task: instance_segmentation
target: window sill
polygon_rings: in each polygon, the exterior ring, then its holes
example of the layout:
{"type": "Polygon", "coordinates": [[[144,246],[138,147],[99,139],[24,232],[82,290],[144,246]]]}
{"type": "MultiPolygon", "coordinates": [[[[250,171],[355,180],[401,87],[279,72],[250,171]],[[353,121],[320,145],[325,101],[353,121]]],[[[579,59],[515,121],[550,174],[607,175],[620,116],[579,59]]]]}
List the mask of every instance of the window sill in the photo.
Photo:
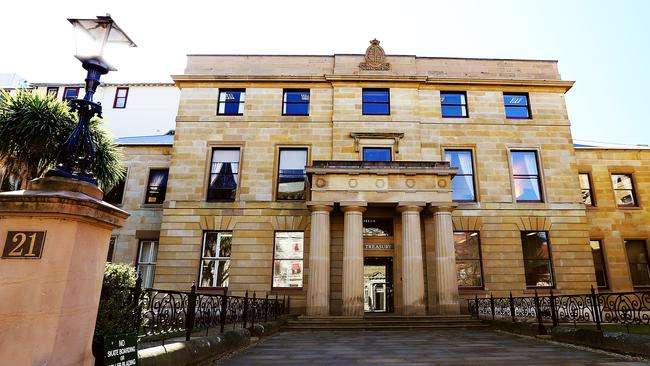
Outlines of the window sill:
{"type": "Polygon", "coordinates": [[[440,116],[444,119],[469,119],[469,116],[440,116]]]}
{"type": "Polygon", "coordinates": [[[530,120],[533,118],[531,117],[507,117],[506,115],[506,119],[511,120],[530,120]]]}

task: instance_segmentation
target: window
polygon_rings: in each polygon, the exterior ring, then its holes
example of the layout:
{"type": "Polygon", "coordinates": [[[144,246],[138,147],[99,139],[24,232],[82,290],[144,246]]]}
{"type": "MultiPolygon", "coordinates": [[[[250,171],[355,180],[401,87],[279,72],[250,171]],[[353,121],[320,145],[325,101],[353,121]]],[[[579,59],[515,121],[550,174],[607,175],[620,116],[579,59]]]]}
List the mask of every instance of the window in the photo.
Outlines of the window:
{"type": "Polygon", "coordinates": [[[73,99],[77,99],[79,96],[80,87],[65,87],[64,90],[63,100],[65,101],[73,99]]]}
{"type": "Polygon", "coordinates": [[[389,89],[362,89],[362,115],[390,115],[390,106],[389,89]]]}
{"type": "Polygon", "coordinates": [[[137,273],[141,276],[143,288],[151,288],[154,280],[158,242],[150,240],[142,240],[140,242],[137,266],[137,273]]]}
{"type": "Polygon", "coordinates": [[[633,180],[631,174],[612,174],[611,179],[615,196],[615,200],[618,207],[632,207],[637,206],[634,189],[633,180]]]}
{"type": "Polygon", "coordinates": [[[646,286],[650,286],[650,268],[648,260],[648,257],[645,240],[624,240],[630,271],[633,286],[637,287],[646,286]]]}
{"type": "Polygon", "coordinates": [[[547,232],[522,232],[521,237],[523,252],[525,275],[527,287],[553,287],[552,262],[551,263],[550,248],[547,232]]]}
{"type": "Polygon", "coordinates": [[[109,246],[107,256],[107,262],[112,262],[113,258],[114,249],[116,244],[117,236],[111,236],[109,242],[109,246]]]}
{"type": "Polygon", "coordinates": [[[122,109],[126,107],[126,105],[129,89],[128,87],[117,87],[113,107],[114,108],[118,109],[122,109]]]}
{"type": "Polygon", "coordinates": [[[455,231],[453,234],[455,246],[456,265],[457,275],[457,283],[459,288],[482,288],[482,269],[479,236],[479,232],[469,232],[455,231]]]}
{"type": "Polygon", "coordinates": [[[519,202],[542,202],[542,197],[539,172],[538,171],[537,153],[534,151],[511,151],[511,161],[512,167],[516,201],[519,202]]]}
{"type": "Polygon", "coordinates": [[[52,96],[52,98],[57,98],[58,94],[59,87],[47,87],[47,94],[48,96],[52,96]]]}
{"type": "Polygon", "coordinates": [[[595,206],[594,198],[593,193],[591,186],[591,181],[589,173],[579,173],[580,186],[582,193],[582,199],[584,204],[588,206],[595,206]]]}
{"type": "Polygon", "coordinates": [[[389,147],[363,147],[363,161],[392,161],[392,149],[389,147]]]}
{"type": "Polygon", "coordinates": [[[103,199],[106,202],[116,205],[122,204],[125,187],[126,177],[126,170],[124,176],[118,183],[113,186],[108,188],[105,193],[103,199]]]}
{"type": "Polygon", "coordinates": [[[283,109],[282,114],[288,116],[305,116],[309,115],[310,90],[295,90],[285,89],[283,94],[283,109]]]}
{"type": "Polygon", "coordinates": [[[145,204],[162,204],[165,199],[166,189],[168,177],[168,169],[152,169],[150,170],[145,200],[145,204]]]}
{"type": "Polygon", "coordinates": [[[362,228],[363,236],[372,237],[384,237],[393,236],[393,220],[390,218],[363,218],[362,228]]]}
{"type": "Polygon", "coordinates": [[[232,232],[226,232],[206,231],[204,233],[200,268],[199,281],[200,287],[228,287],[229,281],[230,260],[232,243],[232,232]]]}
{"type": "Polygon", "coordinates": [[[306,197],[306,176],[305,167],[307,163],[307,148],[281,148],[279,152],[279,164],[277,192],[276,196],[278,200],[304,200],[306,197]]]}
{"type": "Polygon", "coordinates": [[[240,148],[213,148],[212,155],[210,173],[210,178],[208,188],[207,199],[215,201],[235,201],[238,181],[238,176],[240,152],[240,148]]]}
{"type": "Polygon", "coordinates": [[[524,93],[504,93],[503,97],[504,99],[505,114],[506,118],[513,119],[526,119],[531,118],[530,108],[528,101],[528,94],[524,93]]]}
{"type": "Polygon", "coordinates": [[[229,90],[220,90],[219,97],[217,115],[243,115],[244,110],[245,98],[245,89],[231,89],[229,90]]]}
{"type": "Polygon", "coordinates": [[[604,257],[602,249],[600,240],[590,240],[590,246],[591,246],[594,265],[597,285],[600,288],[607,288],[607,276],[605,266],[604,257]]]}
{"type": "Polygon", "coordinates": [[[456,175],[451,181],[452,191],[452,197],[453,201],[470,202],[476,201],[475,193],[473,169],[472,154],[472,150],[445,150],[445,160],[450,162],[451,167],[459,169],[456,175]]]}
{"type": "Polygon", "coordinates": [[[275,232],[274,258],[273,275],[273,288],[303,288],[303,264],[304,236],[304,232],[275,232]]]}
{"type": "Polygon", "coordinates": [[[451,117],[468,117],[467,110],[466,92],[441,92],[440,96],[442,113],[442,117],[446,118],[451,117]]]}

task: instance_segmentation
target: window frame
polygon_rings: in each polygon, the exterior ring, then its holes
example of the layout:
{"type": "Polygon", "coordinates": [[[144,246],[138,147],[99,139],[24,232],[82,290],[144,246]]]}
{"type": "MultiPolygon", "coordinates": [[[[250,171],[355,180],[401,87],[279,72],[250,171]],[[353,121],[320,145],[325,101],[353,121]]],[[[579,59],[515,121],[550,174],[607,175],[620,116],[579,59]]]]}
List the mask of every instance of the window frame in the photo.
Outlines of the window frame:
{"type": "MultiPolygon", "coordinates": [[[[504,110],[504,115],[506,119],[519,119],[523,120],[528,119],[533,119],[532,111],[531,107],[530,94],[527,92],[503,92],[503,97],[508,96],[526,96],[526,108],[528,116],[526,117],[509,117],[507,113],[507,109],[508,105],[506,105],[504,97],[502,99],[504,110]]],[[[521,106],[510,106],[508,107],[520,108],[524,108],[521,106]]]]}
{"type": "MultiPolygon", "coordinates": [[[[159,240],[145,239],[139,239],[138,244],[138,253],[136,257],[136,272],[138,276],[142,277],[140,269],[140,265],[150,266],[154,267],[153,268],[151,282],[151,287],[148,288],[153,288],[158,257],[157,257],[159,246],[159,240]],[[145,242],[155,243],[154,248],[155,258],[153,262],[141,262],[142,249],[145,242]]],[[[145,282],[143,279],[142,284],[143,288],[147,288],[145,286],[145,282]]]]}
{"type": "Polygon", "coordinates": [[[205,202],[234,202],[239,200],[239,195],[241,183],[241,170],[244,146],[242,145],[232,145],[209,145],[208,151],[208,155],[207,174],[206,185],[204,190],[205,194],[205,202]],[[210,183],[212,174],[212,164],[215,150],[238,150],[239,154],[238,169],[236,175],[236,185],[234,199],[230,200],[218,199],[214,199],[210,198],[210,183]]]}
{"type": "MultiPolygon", "coordinates": [[[[605,260],[605,256],[603,244],[603,239],[597,239],[589,238],[590,246],[592,253],[592,257],[594,254],[594,249],[591,245],[591,242],[598,242],[600,255],[600,259],[602,266],[603,275],[605,284],[601,286],[598,283],[598,278],[596,275],[596,283],[598,289],[608,289],[610,284],[608,275],[607,264],[605,260]]],[[[594,264],[594,271],[596,272],[595,262],[594,264]]]]}
{"type": "Polygon", "coordinates": [[[118,235],[111,235],[109,240],[109,244],[108,249],[106,262],[113,262],[114,254],[115,247],[117,243],[118,235]]]}
{"type": "Polygon", "coordinates": [[[246,88],[224,88],[218,90],[217,109],[216,111],[218,116],[243,116],[244,114],[246,99],[246,88]],[[221,101],[221,97],[222,93],[226,93],[229,92],[237,92],[244,93],[244,101],[232,102],[221,101]],[[226,104],[228,103],[236,103],[239,105],[238,108],[239,111],[239,106],[244,105],[241,113],[226,113],[225,111],[226,109],[224,105],[224,113],[219,112],[221,104],[226,104]]]}
{"type": "Polygon", "coordinates": [[[556,277],[554,271],[553,259],[550,236],[549,231],[543,230],[528,230],[524,231],[520,231],[520,236],[522,252],[523,263],[524,271],[524,280],[526,289],[554,289],[556,285],[556,277]],[[540,259],[530,259],[526,258],[525,253],[524,246],[524,242],[523,237],[530,233],[537,233],[539,232],[544,232],[546,236],[547,245],[548,249],[548,258],[547,260],[550,266],[550,271],[552,286],[542,286],[528,285],[526,278],[526,260],[542,260],[540,259]]]}
{"type": "Polygon", "coordinates": [[[58,94],[59,88],[58,86],[53,86],[55,87],[47,87],[46,91],[46,95],[52,95],[54,99],[58,98],[58,94]],[[54,91],[54,93],[51,93],[51,91],[54,91]]]}
{"type": "Polygon", "coordinates": [[[468,105],[467,92],[465,91],[446,90],[442,90],[440,93],[440,108],[442,118],[469,118],[469,110],[468,105]],[[465,104],[443,104],[443,94],[459,94],[464,96],[465,104]],[[443,110],[444,112],[443,106],[448,106],[465,107],[465,116],[445,116],[443,110]]]}
{"type": "Polygon", "coordinates": [[[280,192],[279,190],[280,184],[280,171],[282,151],[285,150],[305,150],[305,166],[308,166],[310,161],[310,150],[308,146],[279,146],[277,152],[278,150],[277,164],[275,180],[275,194],[274,196],[276,201],[301,202],[306,201],[308,192],[308,181],[307,176],[305,170],[305,199],[282,199],[278,197],[280,192]]]}
{"type": "Polygon", "coordinates": [[[479,202],[478,197],[478,186],[476,177],[475,150],[469,147],[465,148],[461,147],[455,148],[457,147],[450,147],[446,148],[443,148],[443,156],[446,160],[446,155],[448,151],[462,151],[462,152],[466,151],[470,153],[472,164],[472,175],[464,174],[456,174],[452,180],[457,176],[472,176],[472,182],[474,200],[453,200],[453,190],[452,193],[452,201],[460,203],[475,203],[479,202]]]}
{"type": "Polygon", "coordinates": [[[169,180],[169,167],[159,167],[161,168],[154,167],[150,167],[148,174],[144,194],[144,201],[143,205],[148,206],[161,206],[164,202],[166,198],[166,191],[168,186],[169,180]],[[152,172],[155,171],[167,171],[167,181],[165,184],[165,190],[162,195],[163,197],[162,202],[158,203],[154,203],[148,202],[149,193],[149,189],[151,180],[152,172]]]}
{"type": "MultiPolygon", "coordinates": [[[[485,286],[484,277],[484,270],[482,256],[482,248],[480,236],[480,231],[476,230],[470,230],[466,231],[462,230],[454,230],[452,234],[461,233],[466,233],[466,238],[468,234],[477,233],[478,253],[478,259],[465,259],[465,261],[479,261],[480,269],[480,276],[481,286],[462,286],[458,285],[459,291],[470,290],[484,290],[485,286]]],[[[458,276],[458,269],[456,266],[456,273],[458,276]]],[[[455,259],[455,262],[458,263],[459,259],[455,259]]]]}
{"type": "Polygon", "coordinates": [[[79,95],[80,93],[81,87],[64,87],[64,89],[62,99],[64,101],[66,101],[74,99],[79,99],[79,95]],[[69,90],[72,90],[75,89],[77,90],[77,94],[75,98],[66,98],[68,89],[69,90]]]}
{"type": "Polygon", "coordinates": [[[630,278],[630,282],[634,289],[646,289],[650,288],[650,284],[648,285],[635,285],[633,281],[633,277],[632,275],[630,258],[629,258],[627,250],[627,241],[643,242],[643,248],[645,253],[646,261],[647,259],[646,265],[648,268],[649,273],[650,271],[650,257],[648,257],[648,240],[645,238],[623,238],[623,247],[625,251],[625,255],[626,261],[628,265],[628,269],[630,278]]]}
{"type": "MultiPolygon", "coordinates": [[[[119,206],[123,205],[125,192],[126,192],[127,184],[129,174],[129,170],[128,166],[125,170],[123,180],[123,186],[121,194],[121,200],[118,202],[113,203],[108,201],[105,201],[111,204],[117,206],[119,206]]],[[[113,190],[117,184],[115,186],[111,187],[108,191],[104,193],[104,197],[113,190]]],[[[146,197],[145,200],[146,202],[146,197]]]]}
{"type": "Polygon", "coordinates": [[[306,239],[304,230],[274,230],[273,241],[272,265],[271,288],[271,292],[278,291],[294,291],[301,291],[304,289],[305,281],[305,243],[306,239]],[[274,287],[275,269],[275,260],[297,260],[295,259],[276,259],[275,255],[276,253],[277,233],[293,233],[298,232],[303,234],[302,249],[302,259],[301,257],[302,265],[301,273],[302,279],[302,286],[298,287],[274,287]]]}
{"type": "MultiPolygon", "coordinates": [[[[583,202],[586,207],[596,207],[596,201],[594,193],[592,176],[590,172],[579,172],[579,177],[580,179],[580,175],[586,175],[589,186],[588,188],[590,199],[591,197],[591,204],[585,204],[583,198],[583,202]]],[[[581,191],[581,195],[584,191],[588,190],[580,186],[581,191]]],[[[579,179],[579,184],[581,184],[580,180],[579,179]]]]}
{"type": "Polygon", "coordinates": [[[362,116],[391,116],[391,107],[390,88],[362,88],[362,94],[361,92],[362,100],[362,116]],[[386,91],[388,102],[364,102],[364,91],[386,91]],[[376,113],[365,113],[364,106],[366,103],[371,104],[387,104],[388,112],[380,114],[376,113]]]}
{"type": "MultiPolygon", "coordinates": [[[[210,260],[218,262],[231,262],[227,264],[230,271],[232,260],[232,251],[234,236],[234,230],[203,230],[202,237],[202,241],[199,254],[199,261],[197,281],[197,289],[214,290],[227,290],[229,286],[202,286],[203,260],[210,260]],[[206,239],[208,233],[217,233],[219,239],[221,233],[230,233],[231,237],[231,242],[230,257],[204,257],[203,255],[205,247],[206,239]]],[[[219,251],[221,251],[221,247],[219,247],[219,251]]],[[[227,285],[230,285],[229,281],[227,285]]],[[[219,241],[219,245],[221,244],[219,241]]]]}
{"type": "Polygon", "coordinates": [[[127,104],[129,92],[129,87],[117,87],[116,89],[113,106],[114,109],[125,109],[127,104]],[[117,106],[117,103],[118,99],[124,99],[124,105],[120,107],[117,106]],[[126,90],[126,93],[124,97],[118,97],[120,89],[121,90],[126,90]]]}
{"type": "Polygon", "coordinates": [[[366,160],[365,157],[365,150],[368,149],[373,149],[377,150],[388,149],[390,153],[390,160],[387,161],[394,161],[393,148],[392,146],[369,145],[365,146],[361,146],[360,152],[361,157],[361,161],[372,161],[377,162],[377,161],[381,162],[381,160],[366,160]]]}
{"type": "Polygon", "coordinates": [[[284,88],[282,95],[282,116],[309,116],[311,107],[311,93],[310,89],[302,89],[284,88]],[[285,97],[287,92],[306,92],[309,96],[309,100],[306,102],[287,102],[285,97]],[[301,114],[285,113],[286,107],[287,104],[296,105],[307,104],[307,114],[301,114]]]}
{"type": "Polygon", "coordinates": [[[512,148],[508,149],[512,190],[513,202],[518,203],[545,203],[545,199],[546,195],[544,190],[543,177],[543,172],[540,149],[534,148],[527,148],[523,147],[521,148],[512,148]],[[530,152],[535,155],[537,170],[537,182],[539,190],[540,198],[539,200],[518,200],[516,193],[516,177],[523,177],[523,179],[531,179],[525,177],[532,177],[535,175],[515,175],[513,157],[513,152],[530,152]]]}
{"type": "Polygon", "coordinates": [[[614,172],[610,172],[610,180],[612,187],[612,191],[615,203],[617,208],[637,208],[641,207],[638,198],[636,186],[636,181],[633,173],[614,172]],[[630,189],[616,189],[614,186],[613,177],[616,175],[620,175],[629,176],[631,182],[632,188],[630,189]],[[631,191],[631,195],[633,200],[633,204],[619,204],[616,195],[616,191],[631,191]]]}

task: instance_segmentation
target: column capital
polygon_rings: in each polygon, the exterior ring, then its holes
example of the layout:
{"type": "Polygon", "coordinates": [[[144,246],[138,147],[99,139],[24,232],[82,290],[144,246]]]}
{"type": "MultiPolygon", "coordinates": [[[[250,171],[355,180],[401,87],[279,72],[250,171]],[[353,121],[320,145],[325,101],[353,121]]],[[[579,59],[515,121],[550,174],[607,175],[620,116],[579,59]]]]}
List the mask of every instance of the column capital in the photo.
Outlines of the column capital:
{"type": "Polygon", "coordinates": [[[343,201],[341,202],[340,203],[340,207],[341,211],[346,212],[362,212],[366,211],[367,202],[363,201],[343,201]]]}
{"type": "Polygon", "coordinates": [[[458,204],[450,202],[448,203],[431,203],[428,209],[430,212],[435,214],[438,213],[450,213],[456,209],[457,205],[458,204]]]}
{"type": "Polygon", "coordinates": [[[397,208],[398,212],[415,212],[419,213],[420,212],[425,208],[425,204],[424,203],[416,202],[400,202],[398,207],[397,208]]]}
{"type": "Polygon", "coordinates": [[[306,206],[307,205],[309,210],[313,212],[318,211],[322,211],[329,212],[333,211],[333,202],[321,201],[310,201],[306,202],[306,206]]]}

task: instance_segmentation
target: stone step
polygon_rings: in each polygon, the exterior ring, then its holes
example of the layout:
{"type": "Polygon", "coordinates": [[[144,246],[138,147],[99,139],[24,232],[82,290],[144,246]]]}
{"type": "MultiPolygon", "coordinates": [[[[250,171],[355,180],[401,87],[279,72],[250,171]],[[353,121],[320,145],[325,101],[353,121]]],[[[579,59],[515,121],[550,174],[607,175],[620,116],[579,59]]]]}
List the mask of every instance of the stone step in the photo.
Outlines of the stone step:
{"type": "Polygon", "coordinates": [[[330,320],[326,319],[318,320],[289,320],[288,324],[385,324],[389,325],[394,324],[449,324],[466,323],[470,324],[475,323],[481,323],[481,321],[469,319],[449,320],[433,320],[435,321],[427,320],[380,320],[358,319],[336,320],[330,320]]]}
{"type": "Polygon", "coordinates": [[[486,328],[487,324],[477,323],[470,324],[400,324],[389,325],[383,324],[294,324],[283,327],[283,330],[288,331],[323,331],[327,330],[332,331],[339,330],[343,331],[348,330],[416,330],[439,329],[477,329],[486,328]]]}

